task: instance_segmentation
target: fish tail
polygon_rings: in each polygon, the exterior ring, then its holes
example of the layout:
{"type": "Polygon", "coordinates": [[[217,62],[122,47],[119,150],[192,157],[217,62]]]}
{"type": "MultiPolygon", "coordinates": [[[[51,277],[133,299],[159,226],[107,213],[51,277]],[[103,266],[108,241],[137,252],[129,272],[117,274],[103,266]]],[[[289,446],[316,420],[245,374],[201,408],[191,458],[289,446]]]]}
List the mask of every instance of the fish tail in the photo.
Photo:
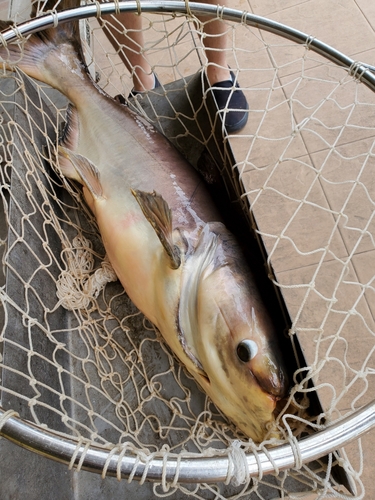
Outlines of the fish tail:
{"type": "MultiPolygon", "coordinates": [[[[79,29],[79,22],[77,20],[66,23],[60,23],[55,27],[40,31],[35,35],[47,44],[51,43],[57,46],[64,43],[70,43],[75,46],[78,53],[81,49],[81,45],[79,29]]],[[[81,0],[63,0],[56,5],[56,0],[48,0],[44,5],[43,12],[48,12],[52,11],[59,12],[81,6],[81,0]]],[[[39,14],[37,10],[38,2],[35,2],[31,12],[31,18],[35,17],[39,14]]]]}
{"type": "MultiPolygon", "coordinates": [[[[81,79],[83,73],[87,73],[83,58],[80,38],[78,20],[66,23],[60,23],[55,27],[40,31],[32,35],[28,38],[5,44],[0,44],[0,63],[2,62],[6,70],[14,71],[16,67],[31,77],[48,84],[57,89],[65,93],[65,89],[61,89],[56,74],[58,74],[61,81],[61,73],[64,60],[75,64],[75,70],[77,74],[81,73],[81,79]]],[[[63,0],[59,5],[59,10],[63,10],[74,7],[79,5],[79,0],[63,0]]],[[[3,31],[14,24],[10,21],[0,21],[0,30],[3,31]]]]}

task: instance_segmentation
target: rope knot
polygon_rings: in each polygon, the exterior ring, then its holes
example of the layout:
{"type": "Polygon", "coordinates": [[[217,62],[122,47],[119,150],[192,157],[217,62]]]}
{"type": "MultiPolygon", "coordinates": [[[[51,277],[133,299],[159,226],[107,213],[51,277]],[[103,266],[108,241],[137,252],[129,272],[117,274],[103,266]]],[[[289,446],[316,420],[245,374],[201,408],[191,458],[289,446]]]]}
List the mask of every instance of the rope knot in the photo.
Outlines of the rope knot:
{"type": "Polygon", "coordinates": [[[249,481],[250,477],[246,454],[239,440],[235,440],[228,449],[228,470],[226,479],[225,484],[229,484],[231,482],[234,486],[238,486],[245,483],[249,481]]]}
{"type": "Polygon", "coordinates": [[[74,238],[68,259],[68,270],[63,271],[58,278],[56,285],[57,290],[56,293],[63,307],[68,310],[83,309],[87,309],[91,301],[95,300],[108,282],[117,281],[117,276],[106,256],[100,266],[93,274],[94,262],[93,254],[91,250],[91,242],[82,236],[74,238]]]}

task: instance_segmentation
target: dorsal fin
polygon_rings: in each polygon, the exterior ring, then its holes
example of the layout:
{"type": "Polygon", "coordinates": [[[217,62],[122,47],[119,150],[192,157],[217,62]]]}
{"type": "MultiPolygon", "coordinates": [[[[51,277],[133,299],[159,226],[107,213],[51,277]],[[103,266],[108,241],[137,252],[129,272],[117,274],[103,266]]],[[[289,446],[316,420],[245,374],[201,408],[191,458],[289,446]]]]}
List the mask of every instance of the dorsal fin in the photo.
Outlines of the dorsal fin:
{"type": "Polygon", "coordinates": [[[181,263],[181,252],[178,246],[174,244],[172,233],[172,214],[169,206],[162,196],[156,192],[148,193],[137,190],[131,190],[133,194],[140,206],[145,216],[154,229],[169,258],[172,269],[178,269],[181,263]]]}
{"type": "Polygon", "coordinates": [[[67,108],[66,115],[66,120],[62,135],[58,143],[63,147],[69,150],[75,151],[78,145],[79,135],[79,119],[77,109],[73,104],[69,103],[67,108]]]}

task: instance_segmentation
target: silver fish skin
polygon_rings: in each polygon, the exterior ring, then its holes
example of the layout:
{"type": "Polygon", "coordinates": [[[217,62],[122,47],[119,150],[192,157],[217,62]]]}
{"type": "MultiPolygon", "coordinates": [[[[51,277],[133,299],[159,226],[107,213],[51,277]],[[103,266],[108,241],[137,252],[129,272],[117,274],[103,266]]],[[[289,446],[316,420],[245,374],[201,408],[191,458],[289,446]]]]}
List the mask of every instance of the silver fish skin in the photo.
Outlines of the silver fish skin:
{"type": "Polygon", "coordinates": [[[275,405],[287,391],[287,379],[278,348],[274,329],[237,242],[221,222],[219,215],[199,176],[166,139],[144,120],[105,94],[90,78],[81,57],[77,26],[71,23],[31,36],[24,45],[11,44],[0,50],[0,55],[8,69],[19,68],[29,76],[50,85],[66,96],[72,104],[68,114],[65,136],[59,147],[59,164],[62,174],[81,183],[85,198],[96,218],[108,257],[124,288],[133,302],[158,329],[172,350],[216,405],[248,437],[259,443],[273,432],[275,405]]]}

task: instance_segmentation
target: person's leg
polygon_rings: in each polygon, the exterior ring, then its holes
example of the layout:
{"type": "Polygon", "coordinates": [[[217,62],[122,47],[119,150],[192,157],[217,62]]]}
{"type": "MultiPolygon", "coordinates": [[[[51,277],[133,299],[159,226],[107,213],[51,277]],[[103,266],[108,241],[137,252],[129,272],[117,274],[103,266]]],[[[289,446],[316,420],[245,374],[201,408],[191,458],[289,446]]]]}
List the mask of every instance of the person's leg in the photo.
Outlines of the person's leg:
{"type": "MultiPolygon", "coordinates": [[[[230,80],[230,73],[228,68],[226,51],[227,45],[227,36],[225,23],[219,20],[210,20],[206,17],[201,17],[200,19],[203,24],[203,30],[206,36],[203,37],[203,41],[208,62],[206,70],[207,78],[210,84],[213,85],[218,82],[230,80]]],[[[206,3],[217,5],[217,0],[206,0],[206,3]]],[[[224,5],[227,2],[220,2],[224,5]]]]}
{"type": "Polygon", "coordinates": [[[154,88],[155,84],[155,79],[150,65],[142,53],[144,46],[144,41],[142,29],[142,17],[136,14],[130,13],[120,13],[114,17],[104,18],[110,22],[104,24],[103,29],[114,48],[117,50],[121,48],[119,52],[120,57],[131,74],[133,79],[134,90],[138,92],[148,90],[154,88]]]}
{"type": "MultiPolygon", "coordinates": [[[[213,87],[212,91],[219,110],[223,112],[223,118],[228,132],[236,132],[245,126],[248,116],[248,106],[246,98],[228,67],[226,57],[227,37],[225,24],[220,20],[211,20],[207,18],[202,18],[204,34],[208,35],[203,38],[208,62],[206,73],[209,84],[213,87]]],[[[132,94],[152,89],[160,85],[143,53],[144,42],[142,30],[142,18],[136,14],[123,13],[116,16],[116,20],[111,18],[114,26],[110,27],[111,23],[103,28],[116,50],[121,46],[120,56],[133,77],[133,86],[132,94]]],[[[212,4],[217,5],[217,0],[206,0],[212,4]]],[[[225,5],[225,0],[222,0],[221,4],[225,5]]]]}
{"type": "MultiPolygon", "coordinates": [[[[109,23],[104,25],[104,30],[112,45],[117,50],[121,47],[119,54],[124,63],[133,76],[134,90],[139,91],[151,89],[154,85],[154,80],[151,68],[147,60],[142,54],[142,50],[144,46],[144,41],[142,29],[142,17],[136,14],[128,13],[121,13],[108,19],[109,23]]],[[[230,75],[226,60],[226,54],[227,38],[225,26],[223,22],[219,20],[213,20],[211,21],[207,18],[201,18],[204,25],[204,32],[208,35],[204,38],[204,42],[207,58],[209,63],[206,71],[208,80],[211,85],[215,83],[230,79],[230,75]]],[[[216,4],[216,0],[207,0],[207,3],[216,4]]]]}
{"type": "MultiPolygon", "coordinates": [[[[212,92],[219,110],[222,111],[222,117],[224,121],[226,129],[228,133],[239,131],[246,125],[248,118],[248,104],[244,94],[235,80],[235,76],[229,69],[227,62],[227,55],[226,51],[227,45],[227,27],[223,21],[216,19],[211,21],[202,17],[200,22],[203,22],[203,30],[206,35],[203,38],[208,63],[206,69],[206,73],[208,81],[212,88],[212,92]]],[[[206,0],[207,3],[217,5],[217,0],[206,0]]],[[[220,3],[225,6],[226,2],[223,0],[220,3]]]]}

